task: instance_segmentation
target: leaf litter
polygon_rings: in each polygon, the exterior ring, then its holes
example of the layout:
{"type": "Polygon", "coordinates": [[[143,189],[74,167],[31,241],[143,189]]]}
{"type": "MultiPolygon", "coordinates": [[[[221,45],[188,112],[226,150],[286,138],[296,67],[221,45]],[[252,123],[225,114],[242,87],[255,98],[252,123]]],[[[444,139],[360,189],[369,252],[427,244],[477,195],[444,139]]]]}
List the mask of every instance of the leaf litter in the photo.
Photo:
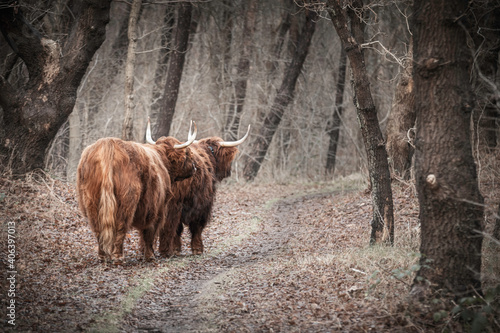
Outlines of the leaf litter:
{"type": "MultiPolygon", "coordinates": [[[[16,221],[17,250],[16,267],[18,273],[16,304],[16,330],[39,332],[93,331],[148,332],[264,332],[399,331],[420,332],[422,323],[415,324],[409,315],[404,296],[408,293],[413,276],[403,276],[399,282],[386,272],[415,264],[418,247],[418,204],[412,189],[405,186],[395,190],[396,245],[392,247],[367,247],[370,232],[371,208],[370,196],[359,187],[349,190],[332,182],[317,184],[222,184],[219,189],[212,220],[204,233],[205,255],[190,256],[189,234],[183,234],[183,248],[181,256],[149,262],[141,260],[137,231],[131,231],[125,242],[126,263],[118,267],[98,262],[95,236],[78,210],[74,185],[56,180],[45,175],[34,174],[20,181],[0,177],[2,240],[6,239],[6,222],[16,221]]],[[[9,300],[3,289],[1,302],[4,309],[9,300]]],[[[1,252],[6,253],[6,242],[2,241],[1,252]]]]}

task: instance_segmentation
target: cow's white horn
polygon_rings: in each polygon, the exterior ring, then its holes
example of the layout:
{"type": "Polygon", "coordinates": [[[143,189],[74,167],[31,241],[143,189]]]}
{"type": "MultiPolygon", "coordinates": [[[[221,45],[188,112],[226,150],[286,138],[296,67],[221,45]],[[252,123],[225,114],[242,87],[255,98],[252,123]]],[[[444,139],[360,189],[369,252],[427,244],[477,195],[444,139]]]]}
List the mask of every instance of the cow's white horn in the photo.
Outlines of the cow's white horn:
{"type": "Polygon", "coordinates": [[[248,129],[244,137],[236,141],[224,141],[219,143],[220,146],[223,147],[233,147],[239,145],[245,141],[249,134],[251,125],[250,126],[249,124],[248,129]]]}
{"type": "Polygon", "coordinates": [[[150,118],[148,117],[147,127],[146,132],[146,139],[147,143],[151,144],[155,144],[156,142],[152,139],[151,135],[151,131],[150,118]]]}
{"type": "Polygon", "coordinates": [[[178,144],[174,145],[174,148],[178,149],[180,148],[184,148],[190,145],[195,141],[197,133],[197,127],[195,122],[193,121],[191,121],[192,125],[194,125],[194,133],[191,134],[191,124],[188,136],[188,141],[182,144],[178,144]]]}

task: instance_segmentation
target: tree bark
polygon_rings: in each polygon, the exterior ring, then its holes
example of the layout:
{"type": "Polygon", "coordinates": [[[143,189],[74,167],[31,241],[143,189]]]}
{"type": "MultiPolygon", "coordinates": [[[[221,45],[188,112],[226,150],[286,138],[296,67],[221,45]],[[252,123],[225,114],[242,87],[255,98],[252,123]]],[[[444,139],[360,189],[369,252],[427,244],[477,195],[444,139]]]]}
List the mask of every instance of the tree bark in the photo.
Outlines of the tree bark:
{"type": "Polygon", "coordinates": [[[161,99],[166,82],[166,75],[168,68],[168,64],[170,56],[170,48],[172,41],[172,35],[174,24],[175,11],[174,6],[168,5],[166,7],[162,30],[161,41],[161,48],[156,70],[155,71],[154,83],[152,97],[152,102],[150,115],[153,124],[157,124],[158,115],[161,105],[160,106],[161,99]]]}
{"type": "Polygon", "coordinates": [[[279,89],[269,112],[264,118],[263,125],[255,136],[255,140],[250,145],[249,151],[254,152],[250,155],[244,156],[243,160],[244,166],[243,173],[246,180],[251,181],[256,177],[275,133],[278,127],[286,108],[293,99],[296,82],[301,71],[308,52],[315,29],[316,21],[318,16],[316,12],[312,11],[306,10],[306,21],[299,38],[298,44],[291,63],[287,67],[282,83],[279,89]]]}
{"type": "Polygon", "coordinates": [[[75,18],[69,25],[68,37],[63,44],[42,36],[39,31],[29,24],[23,15],[23,10],[14,2],[12,6],[2,5],[0,12],[0,28],[12,48],[24,62],[29,73],[29,80],[23,87],[15,88],[2,77],[0,77],[0,104],[3,109],[3,130],[0,134],[0,155],[2,156],[3,166],[9,168],[13,174],[22,174],[37,168],[43,168],[46,150],[60,127],[67,119],[75,104],[77,89],[91,59],[104,40],[106,26],[109,20],[110,1],[88,1],[77,2],[70,9],[75,18]]]}
{"type": "Polygon", "coordinates": [[[76,107],[74,111],[70,115],[68,120],[69,122],[69,144],[68,161],[66,171],[67,179],[70,181],[76,181],[75,174],[76,176],[77,166],[81,155],[82,149],[82,135],[86,128],[82,128],[82,123],[80,120],[80,113],[76,107]]]}
{"type": "Polygon", "coordinates": [[[336,87],[336,92],[335,105],[331,120],[327,123],[327,133],[330,137],[329,147],[327,152],[326,171],[327,174],[331,175],[335,172],[336,155],[340,131],[341,117],[343,110],[343,98],[345,87],[345,85],[347,58],[345,50],[342,47],[338,67],[338,75],[336,87]]]}
{"type": "Polygon", "coordinates": [[[135,107],[134,96],[134,74],[136,54],[137,38],[137,25],[142,3],[142,0],[134,0],[130,12],[128,28],[128,42],[129,40],[128,48],[125,72],[125,112],[122,130],[122,140],[133,140],[133,115],[135,107]]]}
{"type": "Polygon", "coordinates": [[[413,60],[412,39],[410,43],[409,51],[406,58],[403,62],[404,67],[401,72],[399,80],[397,84],[393,104],[386,128],[387,150],[390,162],[391,168],[394,174],[405,179],[409,179],[412,159],[414,150],[410,140],[413,135],[412,128],[414,128],[416,115],[414,110],[415,100],[413,86],[413,60]]]}
{"type": "MultiPolygon", "coordinates": [[[[500,242],[500,205],[499,203],[497,210],[494,225],[492,233],[492,237],[498,242],[500,242]]],[[[495,247],[500,248],[500,246],[496,245],[498,246],[495,247]]]]}
{"type": "Polygon", "coordinates": [[[356,107],[358,118],[367,155],[372,194],[373,210],[372,229],[370,239],[371,244],[380,242],[394,244],[394,225],[393,206],[390,174],[384,140],[380,128],[377,116],[377,111],[373,101],[361,46],[364,40],[363,21],[356,16],[356,12],[362,12],[362,1],[354,0],[349,8],[343,9],[339,1],[328,0],[328,12],[348,57],[352,71],[351,83],[354,93],[354,103],[356,107]],[[350,31],[348,23],[348,15],[350,19],[350,31]]]}
{"type": "Polygon", "coordinates": [[[170,62],[163,96],[160,102],[160,109],[158,113],[158,123],[155,130],[155,137],[167,136],[169,133],[175,110],[185,59],[185,55],[187,51],[191,25],[192,9],[192,4],[189,2],[178,3],[177,16],[177,21],[173,46],[174,48],[170,57],[170,62]]]}
{"type": "Polygon", "coordinates": [[[234,89],[234,95],[232,94],[224,132],[227,139],[232,141],[237,140],[240,121],[241,116],[243,112],[243,108],[245,99],[250,68],[250,61],[253,51],[253,38],[255,30],[257,7],[257,0],[250,0],[248,3],[248,8],[246,13],[243,31],[243,44],[237,68],[237,74],[234,89]]]}
{"type": "Polygon", "coordinates": [[[277,30],[278,31],[277,36],[276,42],[273,49],[271,61],[267,63],[268,76],[271,81],[275,78],[279,65],[281,58],[281,54],[285,45],[286,35],[290,31],[291,25],[291,16],[290,12],[296,10],[296,6],[293,2],[293,0],[286,0],[282,2],[285,9],[285,13],[281,20],[280,24],[277,30]]]}
{"type": "Polygon", "coordinates": [[[470,82],[470,71],[473,57],[468,47],[464,17],[468,9],[468,1],[425,0],[414,2],[413,32],[414,36],[414,78],[416,122],[417,126],[415,160],[416,184],[420,206],[421,238],[421,267],[413,284],[413,293],[425,295],[428,290],[447,290],[458,296],[472,295],[481,288],[480,278],[481,262],[483,208],[483,198],[479,192],[477,174],[472,152],[470,136],[470,123],[474,102],[470,82]]]}

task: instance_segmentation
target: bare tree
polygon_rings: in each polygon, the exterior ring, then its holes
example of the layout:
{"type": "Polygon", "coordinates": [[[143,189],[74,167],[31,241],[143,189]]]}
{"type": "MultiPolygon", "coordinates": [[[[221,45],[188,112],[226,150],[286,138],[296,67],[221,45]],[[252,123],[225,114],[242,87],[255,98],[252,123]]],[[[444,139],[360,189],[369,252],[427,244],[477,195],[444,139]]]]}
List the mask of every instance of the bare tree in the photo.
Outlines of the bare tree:
{"type": "Polygon", "coordinates": [[[4,77],[0,77],[0,105],[3,110],[3,121],[0,136],[0,154],[5,167],[10,167],[13,173],[20,174],[43,166],[47,148],[61,126],[66,121],[74,106],[78,87],[92,57],[104,40],[106,26],[109,20],[110,1],[88,1],[72,2],[68,5],[69,15],[65,38],[57,41],[43,35],[25,19],[23,12],[27,9],[12,1],[1,1],[0,6],[0,30],[11,48],[23,61],[29,74],[26,84],[15,86],[9,83],[4,77]]]}
{"type": "Polygon", "coordinates": [[[305,24],[299,37],[295,53],[291,62],[287,67],[280,87],[274,100],[272,107],[266,115],[263,121],[263,125],[258,131],[253,142],[250,144],[252,153],[253,154],[245,156],[243,173],[246,180],[253,180],[256,176],[258,172],[284,113],[288,105],[293,99],[296,82],[308,53],[310,44],[315,30],[318,14],[314,11],[305,10],[306,18],[305,24]]]}
{"type": "Polygon", "coordinates": [[[134,97],[134,74],[136,54],[137,38],[137,24],[142,3],[142,0],[134,0],[131,7],[128,28],[128,40],[129,40],[126,64],[125,75],[125,112],[122,130],[122,140],[133,140],[133,114],[135,106],[134,97]]]}
{"type": "Polygon", "coordinates": [[[168,68],[168,64],[170,56],[170,48],[172,41],[172,34],[174,27],[175,7],[171,5],[167,5],[165,11],[163,22],[163,26],[161,30],[160,53],[154,77],[154,83],[153,87],[151,111],[150,115],[153,120],[153,123],[157,124],[157,116],[160,109],[160,103],[166,80],[166,75],[168,68]]]}
{"type": "Polygon", "coordinates": [[[424,0],[414,2],[413,34],[414,38],[414,69],[416,122],[417,126],[415,160],[416,182],[420,207],[421,239],[421,267],[413,284],[413,292],[419,294],[428,290],[446,290],[458,295],[472,295],[481,288],[480,276],[483,221],[483,198],[479,192],[476,168],[473,157],[470,136],[470,123],[474,102],[470,81],[470,72],[472,61],[472,54],[468,48],[465,17],[468,10],[468,1],[424,0]]]}
{"type": "MultiPolygon", "coordinates": [[[[279,67],[279,62],[281,58],[281,54],[284,47],[287,33],[290,31],[292,24],[292,18],[291,11],[296,9],[296,7],[292,0],[284,0],[283,5],[286,9],[282,17],[278,28],[277,29],[277,36],[276,41],[273,48],[271,62],[267,64],[269,77],[272,81],[276,75],[277,71],[279,67]]],[[[291,41],[296,42],[296,35],[295,38],[290,38],[291,41]]],[[[296,26],[297,21],[294,15],[294,22],[296,26]]]]}
{"type": "Polygon", "coordinates": [[[327,125],[327,134],[329,135],[330,139],[327,155],[326,168],[326,173],[332,175],[335,170],[336,155],[340,131],[341,117],[343,110],[343,98],[345,85],[347,58],[345,50],[342,47],[340,54],[338,69],[338,77],[337,77],[335,105],[332,116],[327,125]]]}
{"type": "Polygon", "coordinates": [[[364,61],[364,57],[361,46],[364,41],[364,27],[363,18],[356,15],[363,12],[362,0],[353,0],[350,5],[343,4],[339,1],[328,0],[328,12],[348,57],[352,71],[351,83],[355,94],[354,99],[363,139],[367,155],[372,195],[373,209],[372,230],[369,243],[385,242],[394,243],[394,222],[391,183],[385,143],[378,121],[376,108],[372,98],[369,81],[364,61]]]}
{"type": "Polygon", "coordinates": [[[173,49],[170,59],[167,76],[167,80],[164,89],[164,93],[160,103],[160,109],[158,115],[158,122],[155,131],[155,136],[158,137],[169,134],[170,128],[174,114],[185,61],[185,55],[187,51],[190,32],[191,28],[192,6],[191,2],[181,2],[177,4],[177,16],[173,49]]]}
{"type": "Polygon", "coordinates": [[[253,47],[253,36],[255,32],[257,5],[257,0],[250,0],[247,4],[248,7],[246,11],[243,33],[243,43],[239,61],[237,67],[236,81],[234,87],[234,94],[232,94],[224,132],[228,140],[237,140],[239,126],[245,99],[250,68],[250,62],[252,55],[253,47]]]}

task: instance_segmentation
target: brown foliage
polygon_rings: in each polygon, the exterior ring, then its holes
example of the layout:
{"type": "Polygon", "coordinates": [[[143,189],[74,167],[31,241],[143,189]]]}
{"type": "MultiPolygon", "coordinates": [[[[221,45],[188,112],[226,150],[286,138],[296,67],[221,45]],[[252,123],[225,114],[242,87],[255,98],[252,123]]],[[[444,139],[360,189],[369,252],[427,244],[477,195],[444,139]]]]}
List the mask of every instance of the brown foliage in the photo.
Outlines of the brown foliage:
{"type": "MultiPolygon", "coordinates": [[[[210,227],[204,232],[206,252],[203,256],[189,256],[147,263],[140,260],[139,239],[136,231],[126,235],[127,261],[120,267],[100,265],[95,255],[95,239],[84,218],[78,213],[74,185],[34,174],[24,181],[0,178],[0,222],[16,221],[16,269],[18,273],[16,300],[16,330],[40,332],[114,331],[133,332],[143,331],[222,332],[337,332],[441,332],[445,331],[462,332],[470,330],[459,319],[461,315],[447,312],[448,316],[436,322],[434,316],[436,307],[443,308],[443,304],[413,304],[407,297],[413,274],[397,275],[394,270],[403,272],[417,261],[419,232],[418,205],[414,188],[395,186],[396,236],[394,247],[366,247],[371,209],[369,195],[354,189],[365,185],[362,178],[342,180],[336,179],[334,183],[282,185],[276,184],[251,184],[232,186],[221,183],[210,227]]],[[[2,308],[7,306],[6,281],[3,277],[0,290],[2,308]]],[[[1,241],[0,252],[7,253],[7,242],[1,241]]],[[[7,228],[1,228],[0,239],[6,240],[7,228]]],[[[487,331],[498,332],[498,324],[487,331]]],[[[8,330],[8,324],[4,323],[0,330],[8,330]]]]}

